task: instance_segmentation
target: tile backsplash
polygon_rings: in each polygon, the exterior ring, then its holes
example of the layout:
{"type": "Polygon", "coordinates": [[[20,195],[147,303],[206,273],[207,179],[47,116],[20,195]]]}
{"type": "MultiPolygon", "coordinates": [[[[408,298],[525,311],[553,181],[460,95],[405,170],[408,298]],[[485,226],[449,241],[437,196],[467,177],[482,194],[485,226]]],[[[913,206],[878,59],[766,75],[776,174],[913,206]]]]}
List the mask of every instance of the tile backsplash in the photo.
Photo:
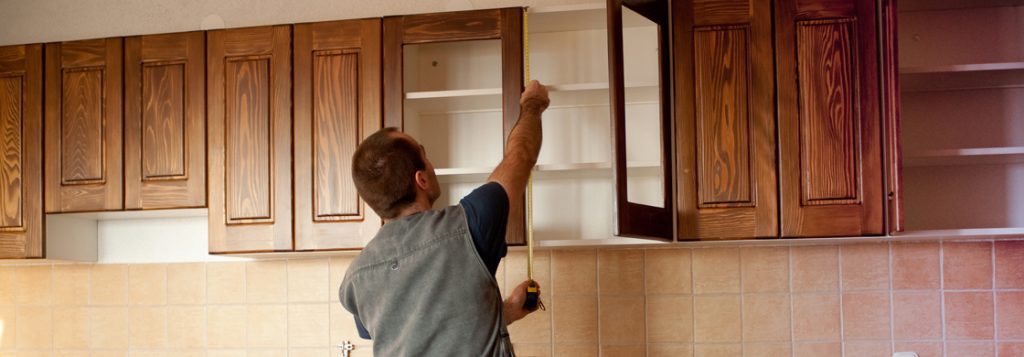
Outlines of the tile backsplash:
{"type": "MultiPolygon", "coordinates": [[[[1024,241],[973,241],[969,242],[867,243],[784,247],[743,247],[549,250],[536,253],[535,278],[541,283],[547,310],[537,312],[509,327],[518,353],[522,356],[890,356],[893,351],[915,351],[921,356],[1024,356],[1024,241]]],[[[328,258],[173,264],[141,264],[119,265],[50,263],[0,266],[0,356],[341,356],[338,344],[349,341],[356,345],[350,356],[371,356],[371,342],[358,339],[351,316],[337,303],[336,288],[353,257],[352,253],[328,258]]],[[[498,283],[506,292],[525,278],[525,253],[511,251],[498,270],[498,283]]]]}

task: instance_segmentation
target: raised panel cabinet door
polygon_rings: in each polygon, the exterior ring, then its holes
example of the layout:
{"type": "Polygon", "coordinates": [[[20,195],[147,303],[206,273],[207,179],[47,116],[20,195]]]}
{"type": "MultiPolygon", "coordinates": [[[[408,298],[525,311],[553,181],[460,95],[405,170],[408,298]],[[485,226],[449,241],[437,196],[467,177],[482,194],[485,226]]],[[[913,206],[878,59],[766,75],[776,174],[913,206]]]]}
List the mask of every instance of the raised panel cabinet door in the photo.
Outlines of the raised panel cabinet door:
{"type": "Polygon", "coordinates": [[[209,31],[207,41],[207,78],[209,209],[209,248],[211,253],[292,251],[291,140],[291,25],[278,26],[209,31]]]}
{"type": "Polygon", "coordinates": [[[43,107],[43,45],[0,46],[0,259],[44,258],[43,232],[44,224],[42,183],[43,107]]]}
{"type": "Polygon", "coordinates": [[[680,240],[691,239],[766,238],[778,236],[778,205],[776,165],[775,116],[771,2],[756,0],[676,0],[673,4],[674,25],[675,105],[677,164],[678,236],[680,240]]]}
{"type": "Polygon", "coordinates": [[[125,209],[155,209],[201,207],[206,206],[206,185],[205,134],[206,130],[204,33],[200,32],[129,37],[125,41],[125,209]]]}
{"type": "Polygon", "coordinates": [[[46,191],[45,203],[46,213],[119,210],[123,208],[122,131],[122,38],[112,38],[47,44],[45,51],[45,152],[47,164],[45,170],[46,191]]]}
{"type": "Polygon", "coordinates": [[[776,41],[782,213],[781,232],[783,237],[852,236],[883,234],[883,193],[880,102],[876,0],[778,0],[776,10],[776,41]]]}
{"type": "MultiPolygon", "coordinates": [[[[503,142],[507,139],[518,119],[520,111],[519,100],[524,87],[523,56],[523,8],[504,8],[388,17],[383,18],[383,76],[385,85],[383,99],[384,126],[404,129],[403,46],[410,44],[417,44],[477,40],[501,39],[502,79],[502,106],[503,142]]],[[[522,245],[526,243],[525,218],[525,196],[510,199],[509,217],[506,236],[507,244],[522,245]]]]}
{"type": "Polygon", "coordinates": [[[295,250],[319,250],[360,249],[372,238],[382,224],[381,220],[358,196],[351,175],[352,157],[359,143],[380,128],[382,123],[381,89],[381,19],[364,19],[295,25],[294,44],[294,188],[295,250]]]}

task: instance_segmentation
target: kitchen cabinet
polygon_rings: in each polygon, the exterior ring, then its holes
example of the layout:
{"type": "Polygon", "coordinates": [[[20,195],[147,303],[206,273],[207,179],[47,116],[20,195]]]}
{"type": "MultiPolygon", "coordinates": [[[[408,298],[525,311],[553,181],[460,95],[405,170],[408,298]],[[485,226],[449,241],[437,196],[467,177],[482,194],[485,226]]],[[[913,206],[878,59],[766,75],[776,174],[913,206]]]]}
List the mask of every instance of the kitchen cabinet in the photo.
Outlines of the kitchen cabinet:
{"type": "Polygon", "coordinates": [[[381,127],[382,109],[381,19],[366,19],[300,24],[294,26],[294,198],[295,250],[360,249],[372,238],[383,222],[358,196],[351,175],[351,159],[359,143],[381,127]]]}
{"type": "Polygon", "coordinates": [[[45,212],[50,213],[119,210],[123,208],[122,135],[122,38],[112,38],[47,44],[45,50],[45,159],[47,163],[44,174],[46,183],[45,212]]]}
{"type": "Polygon", "coordinates": [[[209,247],[210,253],[292,251],[292,82],[292,25],[275,26],[209,31],[207,39],[207,80],[209,207],[209,247]]]}
{"type": "Polygon", "coordinates": [[[3,136],[0,160],[0,186],[0,244],[0,259],[43,258],[43,182],[42,170],[43,122],[43,46],[38,44],[0,47],[0,132],[3,136]]]}
{"type": "Polygon", "coordinates": [[[205,55],[205,37],[203,32],[129,37],[125,39],[125,119],[124,142],[125,210],[201,207],[206,205],[206,158],[205,55]]]}
{"type": "MultiPolygon", "coordinates": [[[[523,85],[522,8],[497,9],[385,17],[383,23],[384,126],[399,128],[417,138],[426,148],[428,156],[437,169],[444,196],[439,199],[437,206],[457,204],[459,199],[484,182],[486,176],[502,159],[506,139],[519,116],[519,100],[523,85]]],[[[525,243],[524,197],[512,197],[510,201],[510,212],[506,237],[509,244],[525,243]]]]}

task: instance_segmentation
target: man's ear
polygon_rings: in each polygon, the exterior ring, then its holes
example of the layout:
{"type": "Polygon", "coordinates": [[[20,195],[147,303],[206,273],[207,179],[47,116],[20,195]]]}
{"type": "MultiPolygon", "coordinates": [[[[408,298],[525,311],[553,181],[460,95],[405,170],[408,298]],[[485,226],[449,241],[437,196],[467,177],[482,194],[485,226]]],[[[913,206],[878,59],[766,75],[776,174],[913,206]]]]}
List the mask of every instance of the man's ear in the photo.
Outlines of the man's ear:
{"type": "Polygon", "coordinates": [[[426,172],[425,170],[417,170],[414,176],[415,182],[417,187],[422,190],[427,190],[429,183],[426,172]]]}

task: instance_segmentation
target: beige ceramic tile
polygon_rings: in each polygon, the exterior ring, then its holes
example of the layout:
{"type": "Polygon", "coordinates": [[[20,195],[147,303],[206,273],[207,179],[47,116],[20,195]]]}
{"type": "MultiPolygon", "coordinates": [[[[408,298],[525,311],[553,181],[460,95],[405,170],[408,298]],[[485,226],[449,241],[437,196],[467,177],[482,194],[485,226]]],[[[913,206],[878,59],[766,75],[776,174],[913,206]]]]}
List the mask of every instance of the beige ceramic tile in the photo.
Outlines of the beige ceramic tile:
{"type": "Polygon", "coordinates": [[[210,304],[229,304],[244,303],[246,300],[246,268],[245,263],[237,262],[219,262],[206,264],[206,286],[207,302],[210,304]]]}
{"type": "Polygon", "coordinates": [[[247,335],[247,346],[250,348],[280,348],[287,347],[288,339],[288,328],[287,309],[286,305],[249,305],[247,308],[248,324],[247,335]]]}
{"type": "Polygon", "coordinates": [[[912,342],[896,341],[894,352],[916,352],[919,357],[943,357],[943,344],[941,341],[929,342],[912,342]]]}
{"type": "Polygon", "coordinates": [[[1024,356],[1024,343],[1020,342],[1000,342],[997,346],[998,356],[1024,356]]]}
{"type": "Polygon", "coordinates": [[[845,356],[892,356],[892,345],[890,341],[849,341],[844,343],[845,356]]]}
{"type": "Polygon", "coordinates": [[[752,343],[748,343],[744,344],[743,357],[767,357],[790,356],[792,355],[791,343],[787,342],[785,343],[756,342],[752,343]]]}
{"type": "Polygon", "coordinates": [[[87,350],[55,350],[53,356],[58,357],[89,357],[91,353],[87,350]]]}
{"type": "Polygon", "coordinates": [[[646,281],[645,286],[647,294],[692,294],[691,249],[672,248],[674,249],[646,249],[644,258],[645,268],[644,276],[646,281]]]}
{"type": "Polygon", "coordinates": [[[927,289],[939,289],[941,285],[940,252],[939,243],[893,243],[892,248],[893,279],[892,284],[894,290],[927,289]]]}
{"type": "Polygon", "coordinates": [[[891,321],[890,292],[852,292],[843,294],[842,301],[843,327],[844,340],[887,339],[891,338],[890,325],[891,321]]]}
{"type": "Polygon", "coordinates": [[[89,346],[89,312],[87,307],[55,307],[53,310],[54,317],[53,322],[53,344],[55,349],[87,349],[89,346]]]}
{"type": "Polygon", "coordinates": [[[552,309],[545,310],[537,310],[528,315],[524,318],[508,326],[510,336],[512,343],[524,343],[533,344],[537,343],[550,344],[552,341],[551,321],[552,309]]]}
{"type": "Polygon", "coordinates": [[[600,250],[598,256],[599,294],[629,294],[644,295],[644,251],[637,249],[615,249],[613,250],[600,250]]]}
{"type": "Polygon", "coordinates": [[[166,347],[167,335],[167,312],[166,307],[134,307],[129,309],[130,345],[131,349],[149,349],[162,348],[166,347]]]}
{"type": "Polygon", "coordinates": [[[12,306],[0,306],[0,323],[3,331],[0,335],[0,351],[7,349],[13,349],[15,345],[17,330],[17,312],[15,306],[11,305],[12,306]]]}
{"type": "Polygon", "coordinates": [[[599,348],[596,344],[554,344],[554,356],[565,357],[591,357],[599,355],[599,348]]]}
{"type": "Polygon", "coordinates": [[[27,266],[15,268],[15,277],[14,275],[16,302],[19,305],[47,305],[51,304],[52,294],[52,266],[48,265],[40,265],[36,266],[27,266]]]}
{"type": "Polygon", "coordinates": [[[129,303],[133,305],[161,305],[166,304],[167,298],[167,272],[166,265],[162,264],[134,264],[129,267],[129,281],[128,285],[129,295],[129,303]]]}
{"type": "MultiPolygon", "coordinates": [[[[527,280],[526,253],[519,250],[519,252],[509,252],[507,256],[504,260],[506,264],[506,274],[505,284],[501,289],[503,296],[507,296],[513,289],[521,283],[527,280]]],[[[534,254],[534,280],[540,284],[542,297],[546,296],[547,287],[551,285],[550,251],[541,251],[534,254]]]]}
{"type": "Polygon", "coordinates": [[[893,331],[895,340],[942,340],[942,316],[941,293],[937,291],[909,292],[896,290],[893,294],[893,331]]]}
{"type": "Polygon", "coordinates": [[[791,252],[791,283],[793,292],[837,292],[839,277],[838,270],[838,250],[836,246],[806,246],[804,247],[792,247],[791,252]]]}
{"type": "Polygon", "coordinates": [[[601,356],[606,357],[625,357],[646,356],[646,350],[645,345],[609,345],[607,346],[601,346],[601,356]]]}
{"type": "Polygon", "coordinates": [[[337,301],[338,290],[347,270],[356,257],[355,255],[343,255],[341,256],[335,256],[330,258],[328,263],[329,267],[329,281],[330,297],[331,301],[337,301]]]}
{"type": "Polygon", "coordinates": [[[745,295],[743,299],[742,324],[744,342],[781,341],[791,341],[790,314],[790,300],[788,294],[776,294],[774,295],[745,295]]]}
{"type": "Polygon", "coordinates": [[[226,306],[207,306],[207,345],[211,348],[244,348],[246,344],[247,329],[248,319],[246,306],[230,305],[226,306]]]}
{"type": "Polygon", "coordinates": [[[740,297],[736,295],[727,295],[723,296],[694,296],[694,337],[696,343],[717,343],[740,342],[742,337],[741,324],[741,310],[740,297]]]}
{"type": "Polygon", "coordinates": [[[776,292],[780,293],[789,291],[789,247],[754,247],[741,249],[742,288],[744,293],[769,293],[776,292]]]}
{"type": "Polygon", "coordinates": [[[0,306],[7,305],[12,305],[16,304],[15,281],[15,268],[7,266],[0,266],[0,306]]]}
{"type": "Polygon", "coordinates": [[[543,343],[519,343],[513,342],[513,348],[517,356],[543,357],[552,356],[552,345],[543,343]]]}
{"type": "Polygon", "coordinates": [[[648,345],[648,357],[693,357],[693,344],[651,343],[650,343],[648,345]]]}
{"type": "Polygon", "coordinates": [[[554,296],[551,305],[553,324],[553,336],[555,344],[592,344],[596,347],[598,340],[598,300],[596,295],[585,295],[583,296],[554,296]]]}
{"type": "Polygon", "coordinates": [[[285,303],[287,299],[287,261],[281,260],[279,261],[255,261],[246,263],[246,290],[247,302],[252,303],[285,303]]]}
{"type": "Polygon", "coordinates": [[[296,349],[294,348],[288,350],[288,357],[331,357],[331,348],[300,348],[296,349]]]}
{"type": "Polygon", "coordinates": [[[52,332],[52,311],[51,307],[21,306],[17,308],[16,346],[20,349],[49,349],[53,347],[52,332]]]}
{"type": "Polygon", "coordinates": [[[165,357],[172,356],[165,351],[159,350],[128,350],[128,357],[165,357]]]}
{"type": "Polygon", "coordinates": [[[349,341],[355,344],[362,340],[359,336],[356,328],[354,316],[338,303],[329,303],[330,317],[330,342],[335,343],[338,341],[349,341]]]}
{"type": "Polygon", "coordinates": [[[734,357],[742,355],[742,344],[696,344],[694,354],[695,356],[710,357],[734,357]]]}
{"type": "Polygon", "coordinates": [[[993,247],[991,242],[952,242],[950,243],[942,243],[943,257],[943,273],[944,283],[943,288],[947,290],[956,289],[992,289],[993,277],[993,268],[992,251],[993,247]]]}
{"type": "MultiPolygon", "coordinates": [[[[128,350],[92,350],[90,356],[93,357],[128,357],[128,350]]],[[[126,343],[127,345],[127,340],[126,343]]]]}
{"type": "Polygon", "coordinates": [[[866,244],[844,245],[840,248],[842,290],[847,291],[870,290],[889,290],[889,243],[864,243],[866,244]]]}
{"type": "Polygon", "coordinates": [[[974,340],[989,339],[994,337],[993,302],[992,292],[950,292],[944,293],[946,340],[959,340],[970,339],[974,340]]]}
{"type": "Polygon", "coordinates": [[[168,347],[179,348],[201,348],[206,347],[206,329],[207,325],[206,316],[206,307],[202,306],[172,306],[167,308],[167,333],[168,347]]]}
{"type": "Polygon", "coordinates": [[[600,296],[599,301],[599,324],[600,344],[605,345],[616,345],[641,344],[645,342],[644,301],[644,296],[633,297],[625,296],[600,296]]]}
{"type": "Polygon", "coordinates": [[[128,301],[128,265],[118,265],[96,264],[91,266],[91,272],[90,305],[125,305],[128,301]]]}
{"type": "Polygon", "coordinates": [[[694,294],[740,293],[740,264],[738,248],[707,248],[707,249],[693,249],[693,270],[694,294]]]}
{"type": "Polygon", "coordinates": [[[587,249],[579,250],[556,250],[551,253],[552,285],[550,289],[553,295],[578,294],[595,294],[597,290],[597,250],[587,249]]]}
{"type": "Polygon", "coordinates": [[[53,304],[58,306],[62,305],[69,306],[75,306],[86,305],[89,303],[90,287],[90,274],[91,266],[84,264],[69,264],[65,265],[53,265],[53,272],[54,281],[53,286],[53,304]]]}
{"type": "Polygon", "coordinates": [[[90,341],[90,349],[128,349],[129,333],[128,309],[121,307],[93,307],[89,309],[90,341]]]}
{"type": "Polygon", "coordinates": [[[329,267],[328,260],[324,259],[304,259],[300,260],[291,260],[287,262],[288,280],[288,302],[325,302],[329,301],[329,291],[335,289],[331,289],[328,285],[329,279],[329,267]]]}
{"type": "Polygon", "coordinates": [[[993,341],[947,341],[945,349],[947,357],[995,357],[995,347],[993,341]]]}
{"type": "Polygon", "coordinates": [[[842,356],[842,348],[840,342],[808,342],[806,343],[795,343],[793,347],[793,357],[811,357],[834,356],[842,356]]]}
{"type": "Polygon", "coordinates": [[[288,357],[288,351],[284,349],[265,349],[256,350],[250,349],[248,352],[247,357],[288,357]]]}
{"type": "Polygon", "coordinates": [[[207,350],[207,357],[247,357],[247,350],[207,350]]]}
{"type": "Polygon", "coordinates": [[[191,263],[187,264],[172,264],[167,266],[167,303],[174,305],[189,305],[202,304],[206,303],[206,287],[207,285],[206,264],[202,263],[191,263]]]}
{"type": "Polygon", "coordinates": [[[813,294],[811,295],[792,295],[792,306],[797,308],[792,309],[793,337],[794,341],[828,341],[840,339],[840,312],[839,295],[823,295],[813,294]]]}
{"type": "Polygon", "coordinates": [[[1024,264],[1024,241],[1001,241],[995,243],[995,288],[1018,289],[1024,288],[1024,269],[1020,269],[1024,264]]]}
{"type": "MultiPolygon", "coordinates": [[[[330,346],[330,311],[328,303],[315,303],[313,304],[292,304],[287,307],[287,319],[288,347],[325,347],[330,346]]],[[[326,274],[324,277],[326,282],[326,274]]]]}
{"type": "Polygon", "coordinates": [[[648,295],[646,298],[647,302],[646,317],[647,323],[647,341],[651,343],[676,342],[693,342],[693,304],[691,295],[648,295]]]}
{"type": "Polygon", "coordinates": [[[998,316],[996,336],[998,340],[1024,340],[1024,292],[1016,291],[1009,291],[1003,292],[996,292],[996,316],[998,316]]]}

